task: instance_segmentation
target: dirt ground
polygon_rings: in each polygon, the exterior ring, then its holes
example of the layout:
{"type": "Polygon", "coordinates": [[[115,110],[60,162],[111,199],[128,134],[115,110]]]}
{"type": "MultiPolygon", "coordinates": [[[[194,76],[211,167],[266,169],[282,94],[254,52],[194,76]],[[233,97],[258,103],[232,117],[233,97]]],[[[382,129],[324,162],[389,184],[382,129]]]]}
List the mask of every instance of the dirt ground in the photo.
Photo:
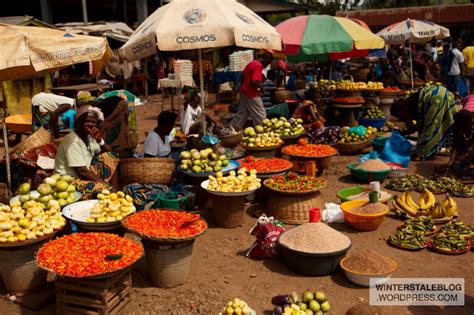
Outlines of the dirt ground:
{"type": "MultiPolygon", "coordinates": [[[[229,299],[236,297],[243,299],[260,314],[271,314],[272,306],[270,300],[274,295],[288,293],[292,291],[302,292],[307,289],[325,291],[331,305],[331,314],[345,314],[350,307],[360,303],[369,303],[369,289],[356,286],[348,281],[341,270],[330,276],[322,277],[304,277],[289,271],[280,259],[264,261],[246,258],[245,253],[255,240],[248,232],[256,220],[246,213],[244,226],[233,229],[216,228],[211,213],[204,211],[204,217],[208,220],[209,230],[195,242],[190,275],[186,284],[170,289],[155,288],[148,279],[145,263],[143,259],[133,267],[133,286],[131,303],[123,310],[122,314],[217,314],[229,299]]],[[[473,274],[474,256],[472,252],[458,256],[441,255],[427,250],[413,252],[396,249],[387,245],[386,240],[392,234],[401,221],[395,218],[388,217],[376,231],[368,232],[357,232],[341,224],[331,225],[348,235],[352,241],[351,253],[361,249],[372,249],[397,260],[398,268],[393,277],[413,278],[417,277],[436,278],[465,278],[465,307],[382,307],[383,314],[474,314],[474,278],[473,274]]],[[[340,189],[354,185],[345,166],[348,162],[355,161],[356,157],[334,157],[331,167],[322,175],[328,180],[328,186],[322,190],[322,196],[325,202],[337,202],[336,192],[340,189]]],[[[152,96],[150,102],[138,108],[140,130],[145,131],[154,127],[159,106],[157,96],[152,96]]],[[[0,300],[0,314],[53,314],[55,306],[51,305],[39,311],[31,311],[9,302],[6,298],[0,300]]],[[[472,210],[472,199],[457,198],[460,219],[467,223],[474,224],[474,214],[472,210]]],[[[446,162],[446,158],[437,157],[435,160],[422,163],[412,163],[410,171],[429,176],[435,166],[446,162]]]]}

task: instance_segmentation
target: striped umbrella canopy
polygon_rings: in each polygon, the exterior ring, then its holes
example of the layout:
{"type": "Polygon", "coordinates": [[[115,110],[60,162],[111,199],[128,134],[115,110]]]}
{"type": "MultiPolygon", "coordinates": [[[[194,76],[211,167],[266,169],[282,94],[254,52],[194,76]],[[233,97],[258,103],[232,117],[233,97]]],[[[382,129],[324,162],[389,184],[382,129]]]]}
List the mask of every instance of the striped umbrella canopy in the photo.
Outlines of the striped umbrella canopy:
{"type": "Polygon", "coordinates": [[[289,60],[296,61],[325,61],[329,59],[333,60],[340,59],[338,53],[347,53],[347,57],[359,57],[368,56],[368,49],[374,49],[383,48],[385,44],[383,39],[350,19],[325,15],[308,15],[291,18],[283,22],[276,26],[276,30],[281,34],[284,48],[281,52],[289,55],[289,60]]]}
{"type": "Polygon", "coordinates": [[[429,21],[425,21],[410,19],[408,19],[391,25],[383,29],[376,34],[384,38],[387,44],[402,44],[408,41],[412,43],[425,43],[434,39],[443,39],[449,37],[450,35],[449,29],[446,28],[429,21]]]}

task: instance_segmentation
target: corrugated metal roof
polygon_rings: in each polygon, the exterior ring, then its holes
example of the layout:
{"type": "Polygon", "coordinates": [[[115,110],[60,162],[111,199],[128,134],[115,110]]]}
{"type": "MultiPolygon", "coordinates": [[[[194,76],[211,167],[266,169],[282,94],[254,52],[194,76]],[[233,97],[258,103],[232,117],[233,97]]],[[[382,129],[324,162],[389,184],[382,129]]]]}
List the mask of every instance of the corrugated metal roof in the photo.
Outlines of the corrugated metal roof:
{"type": "Polygon", "coordinates": [[[464,5],[446,5],[417,7],[410,7],[387,9],[361,10],[351,11],[338,11],[336,15],[339,16],[355,18],[359,19],[365,22],[370,26],[384,26],[392,24],[408,18],[422,20],[428,20],[440,24],[467,23],[474,22],[474,4],[466,4],[464,5]]]}
{"type": "Polygon", "coordinates": [[[53,26],[47,23],[37,19],[32,16],[25,15],[23,16],[14,16],[0,17],[0,23],[1,23],[24,26],[29,26],[31,25],[45,27],[54,28],[53,26]]]}
{"type": "Polygon", "coordinates": [[[81,22],[72,22],[68,23],[64,23],[56,24],[55,26],[60,29],[73,34],[96,35],[104,36],[118,41],[125,42],[128,40],[133,31],[128,25],[122,22],[94,22],[90,23],[86,26],[81,22]]]}

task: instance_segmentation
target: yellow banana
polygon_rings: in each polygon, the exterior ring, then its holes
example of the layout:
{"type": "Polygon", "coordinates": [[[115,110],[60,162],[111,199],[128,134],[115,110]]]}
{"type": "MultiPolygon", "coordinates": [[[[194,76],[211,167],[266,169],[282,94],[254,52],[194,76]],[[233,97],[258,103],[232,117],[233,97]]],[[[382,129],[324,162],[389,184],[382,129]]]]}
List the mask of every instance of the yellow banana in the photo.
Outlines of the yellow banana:
{"type": "Polygon", "coordinates": [[[436,199],[433,193],[430,191],[426,189],[425,189],[422,194],[420,198],[424,200],[424,204],[423,207],[421,201],[420,204],[420,209],[422,210],[426,210],[431,208],[435,205],[436,201],[436,199]]]}
{"type": "Polygon", "coordinates": [[[401,214],[405,213],[406,215],[407,211],[406,210],[399,205],[398,205],[397,201],[398,199],[396,196],[392,201],[392,205],[395,210],[396,210],[401,214]]]}
{"type": "Polygon", "coordinates": [[[457,208],[458,208],[456,201],[448,194],[446,195],[447,205],[448,206],[444,206],[443,207],[444,203],[443,201],[442,207],[444,208],[446,217],[450,217],[454,216],[457,212],[457,208]]]}
{"type": "Polygon", "coordinates": [[[442,203],[441,204],[442,207],[446,209],[450,206],[449,196],[447,193],[446,196],[442,203]]]}
{"type": "Polygon", "coordinates": [[[420,206],[416,204],[412,198],[412,196],[410,192],[406,192],[405,200],[408,205],[412,208],[418,210],[419,210],[420,206]]]}
{"type": "Polygon", "coordinates": [[[405,210],[404,212],[408,213],[411,216],[417,216],[417,210],[412,208],[402,199],[398,198],[397,200],[396,198],[396,204],[405,210]]]}
{"type": "Polygon", "coordinates": [[[430,216],[434,219],[438,218],[440,214],[439,211],[439,207],[435,206],[430,209],[429,216],[430,216]]]}

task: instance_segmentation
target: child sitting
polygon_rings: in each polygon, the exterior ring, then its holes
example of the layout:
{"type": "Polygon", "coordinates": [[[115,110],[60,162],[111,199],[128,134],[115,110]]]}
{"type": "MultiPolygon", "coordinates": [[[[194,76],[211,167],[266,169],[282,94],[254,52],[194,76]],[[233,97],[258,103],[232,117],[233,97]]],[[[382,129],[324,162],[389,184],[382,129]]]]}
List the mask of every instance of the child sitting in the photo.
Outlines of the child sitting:
{"type": "Polygon", "coordinates": [[[182,130],[185,134],[189,134],[189,130],[191,126],[197,122],[202,113],[202,108],[198,105],[200,105],[200,98],[197,93],[193,93],[188,99],[184,106],[184,114],[182,117],[181,126],[182,130]]]}
{"type": "Polygon", "coordinates": [[[304,96],[304,100],[300,103],[293,114],[292,118],[298,119],[298,118],[303,120],[303,125],[306,129],[312,126],[319,127],[325,124],[325,119],[321,116],[317,110],[315,103],[317,103],[319,99],[319,96],[315,89],[310,89],[305,92],[304,96]]]}

